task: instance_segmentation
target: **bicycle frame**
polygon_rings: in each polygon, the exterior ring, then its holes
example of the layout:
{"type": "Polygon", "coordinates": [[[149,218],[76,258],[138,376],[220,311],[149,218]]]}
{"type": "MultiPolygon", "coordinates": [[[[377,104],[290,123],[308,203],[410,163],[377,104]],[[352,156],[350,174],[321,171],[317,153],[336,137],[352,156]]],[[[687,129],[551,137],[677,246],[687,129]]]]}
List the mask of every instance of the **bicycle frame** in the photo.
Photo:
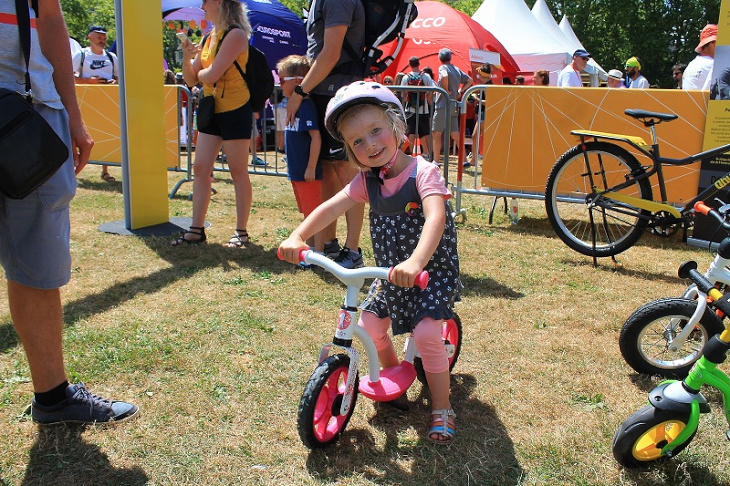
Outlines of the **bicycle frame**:
{"type": "MultiPolygon", "coordinates": [[[[571,133],[580,137],[581,147],[585,147],[586,139],[591,138],[595,140],[604,139],[626,143],[653,161],[652,166],[649,170],[622,183],[612,187],[602,192],[597,192],[594,202],[600,198],[605,197],[646,210],[654,214],[664,210],[678,219],[682,219],[692,211],[695,203],[710,198],[730,184],[730,171],[690,201],[680,210],[667,203],[666,188],[662,169],[662,165],[687,165],[723,154],[730,151],[730,144],[723,145],[682,159],[665,158],[660,156],[659,148],[654,122],[649,127],[651,131],[652,144],[648,145],[641,137],[628,136],[602,132],[578,130],[571,131],[571,133]],[[622,194],[615,192],[632,185],[635,181],[648,178],[656,173],[662,202],[651,201],[637,197],[622,194]]],[[[584,152],[586,165],[594,191],[597,187],[593,181],[593,172],[586,153],[584,152]]]]}
{"type": "MultiPolygon", "coordinates": [[[[329,356],[332,349],[336,347],[344,350],[350,358],[346,388],[340,408],[342,414],[346,415],[349,411],[355,392],[354,388],[359,366],[359,353],[353,345],[353,337],[357,339],[364,348],[368,359],[369,369],[369,381],[373,383],[379,382],[381,372],[377,350],[374,343],[366,330],[357,324],[359,313],[359,294],[367,279],[374,278],[388,280],[390,269],[372,267],[353,270],[346,270],[325,256],[312,251],[304,251],[302,261],[307,264],[316,264],[334,275],[347,286],[344,302],[339,312],[335,334],[332,342],[324,345],[320,351],[318,363],[322,362],[329,356]]],[[[410,336],[406,341],[406,347],[404,360],[412,364],[417,354],[417,350],[414,341],[410,336]]]]}

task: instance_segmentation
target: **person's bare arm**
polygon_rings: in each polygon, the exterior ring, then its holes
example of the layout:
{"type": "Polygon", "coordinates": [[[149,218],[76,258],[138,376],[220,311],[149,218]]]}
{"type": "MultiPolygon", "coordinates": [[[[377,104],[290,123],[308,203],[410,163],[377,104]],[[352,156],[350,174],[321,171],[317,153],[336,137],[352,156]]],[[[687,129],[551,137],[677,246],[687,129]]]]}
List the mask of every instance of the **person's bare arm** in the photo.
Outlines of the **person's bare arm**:
{"type": "MultiPolygon", "coordinates": [[[[300,84],[303,90],[308,93],[322,82],[328,76],[339,60],[347,31],[349,27],[345,24],[325,28],[323,49],[314,61],[309,71],[300,84]]],[[[295,93],[289,99],[287,105],[287,115],[286,124],[293,122],[293,121],[302,101],[302,97],[295,93]]]]}
{"type": "Polygon", "coordinates": [[[59,0],[38,0],[39,17],[36,23],[41,50],[43,54],[53,67],[53,80],[62,102],[68,113],[71,137],[72,149],[76,175],[80,172],[88,162],[91,150],[94,143],[82,119],[75,88],[75,78],[72,66],[70,51],[67,40],[69,37],[59,0]]]}
{"type": "MultiPolygon", "coordinates": [[[[214,84],[222,77],[226,70],[230,67],[240,54],[247,51],[248,47],[248,39],[244,31],[239,28],[235,28],[228,33],[223,40],[212,64],[207,68],[200,69],[197,73],[197,79],[201,82],[207,84],[214,84]]],[[[245,70],[245,65],[240,67],[245,70]]]]}

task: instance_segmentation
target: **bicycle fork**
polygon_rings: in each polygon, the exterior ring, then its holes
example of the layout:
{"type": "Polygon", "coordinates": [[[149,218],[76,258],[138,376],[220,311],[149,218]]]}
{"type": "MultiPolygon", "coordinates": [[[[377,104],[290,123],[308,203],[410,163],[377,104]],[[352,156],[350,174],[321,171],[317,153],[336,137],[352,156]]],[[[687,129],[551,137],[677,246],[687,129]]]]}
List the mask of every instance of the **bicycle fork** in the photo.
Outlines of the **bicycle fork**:
{"type": "Polygon", "coordinates": [[[345,351],[350,359],[347,379],[340,409],[340,414],[345,415],[349,412],[356,392],[355,387],[359,369],[360,355],[356,348],[352,347],[353,337],[357,337],[365,348],[368,358],[371,381],[379,381],[380,371],[378,355],[373,341],[364,329],[357,324],[358,312],[357,308],[343,306],[339,312],[337,328],[333,341],[326,344],[321,348],[318,363],[322,363],[331,354],[331,350],[336,347],[345,351]]]}

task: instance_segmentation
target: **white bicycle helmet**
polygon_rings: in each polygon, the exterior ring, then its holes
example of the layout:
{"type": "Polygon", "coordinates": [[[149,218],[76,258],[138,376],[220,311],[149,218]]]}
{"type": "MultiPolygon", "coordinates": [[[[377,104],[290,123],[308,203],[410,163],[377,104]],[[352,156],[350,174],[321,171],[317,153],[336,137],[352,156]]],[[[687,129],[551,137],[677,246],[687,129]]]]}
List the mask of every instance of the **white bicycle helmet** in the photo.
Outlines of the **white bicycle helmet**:
{"type": "Polygon", "coordinates": [[[342,139],[337,128],[337,124],[340,117],[346,110],[353,106],[360,104],[371,104],[380,106],[384,105],[392,107],[400,114],[401,118],[405,121],[405,113],[402,105],[399,99],[390,89],[376,82],[357,81],[339,89],[327,105],[325,116],[325,126],[329,133],[336,139],[341,141],[342,139]]]}

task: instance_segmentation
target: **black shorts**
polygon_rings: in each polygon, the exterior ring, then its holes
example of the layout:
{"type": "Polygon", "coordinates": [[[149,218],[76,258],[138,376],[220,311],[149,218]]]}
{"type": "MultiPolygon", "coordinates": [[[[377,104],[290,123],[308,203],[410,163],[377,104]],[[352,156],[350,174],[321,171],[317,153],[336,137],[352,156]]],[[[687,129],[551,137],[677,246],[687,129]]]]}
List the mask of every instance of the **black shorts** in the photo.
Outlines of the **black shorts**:
{"type": "Polygon", "coordinates": [[[214,114],[213,122],[210,126],[203,130],[199,130],[199,132],[220,137],[224,140],[246,139],[250,140],[252,138],[253,116],[251,104],[247,102],[240,107],[233,110],[214,114]]]}
{"type": "Polygon", "coordinates": [[[406,121],[407,123],[408,135],[414,135],[423,136],[430,135],[431,131],[431,125],[430,116],[428,113],[424,114],[419,114],[411,112],[407,112],[407,116],[406,121]]]}
{"type": "Polygon", "coordinates": [[[309,95],[316,106],[319,127],[322,141],[320,153],[320,160],[346,160],[347,158],[343,143],[333,138],[329,133],[325,127],[325,118],[326,108],[329,101],[334,96],[314,94],[309,95]]]}

